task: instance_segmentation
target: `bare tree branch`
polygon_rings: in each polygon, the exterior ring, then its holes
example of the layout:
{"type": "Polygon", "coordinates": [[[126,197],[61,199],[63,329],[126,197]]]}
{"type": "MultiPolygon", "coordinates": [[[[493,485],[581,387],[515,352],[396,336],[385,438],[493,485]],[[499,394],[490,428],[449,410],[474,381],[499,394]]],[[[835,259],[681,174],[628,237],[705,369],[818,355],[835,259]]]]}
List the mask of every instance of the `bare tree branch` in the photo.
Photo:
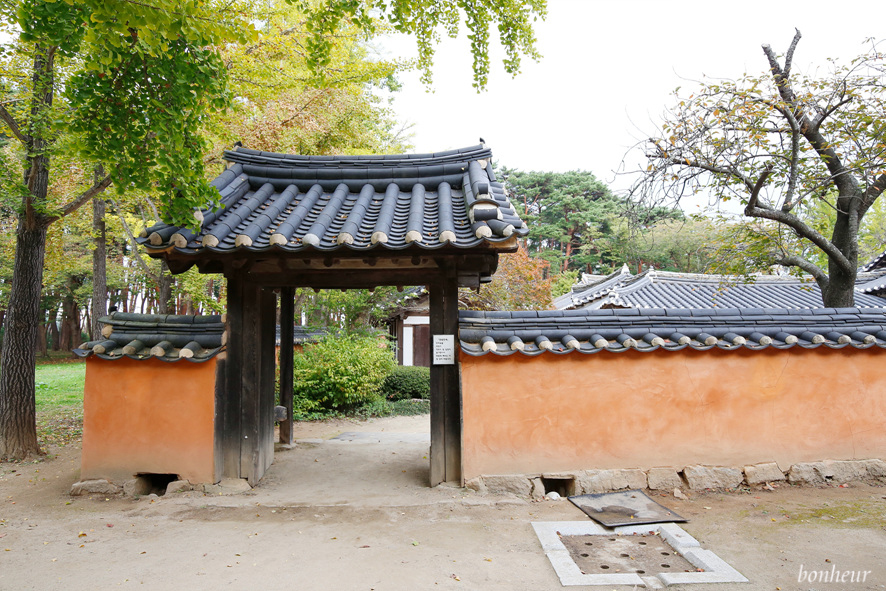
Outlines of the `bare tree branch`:
{"type": "Polygon", "coordinates": [[[790,72],[792,65],[793,56],[796,48],[802,36],[799,29],[795,28],[795,35],[790,45],[785,58],[784,77],[787,78],[790,76],[790,72]]]}
{"type": "Polygon", "coordinates": [[[22,133],[18,124],[2,103],[0,103],[0,117],[6,124],[17,139],[23,143],[27,144],[27,138],[22,133]]]}
{"type": "Polygon", "coordinates": [[[48,225],[59,219],[67,216],[73,213],[95,196],[102,192],[110,186],[112,182],[112,175],[107,175],[97,183],[93,184],[90,188],[83,192],[61,208],[61,214],[50,216],[46,218],[44,223],[48,225]]]}
{"type": "Polygon", "coordinates": [[[845,80],[843,83],[843,92],[841,95],[841,100],[824,111],[812,122],[812,126],[817,130],[828,116],[829,116],[838,109],[852,101],[852,96],[845,97],[846,85],[845,80]]]}
{"type": "Polygon", "coordinates": [[[855,268],[841,251],[826,238],[795,215],[765,206],[757,205],[753,207],[749,205],[745,210],[746,216],[772,220],[792,228],[800,237],[808,239],[821,249],[824,253],[838,264],[845,273],[855,273],[855,268]]]}
{"type": "Polygon", "coordinates": [[[159,275],[152,272],[143,259],[140,253],[139,246],[130,228],[123,215],[122,211],[116,202],[112,199],[110,202],[113,206],[133,249],[134,257],[144,273],[154,281],[159,284],[159,275]]]}
{"type": "Polygon", "coordinates": [[[751,215],[747,211],[755,209],[758,205],[759,194],[766,181],[772,172],[773,164],[772,162],[768,162],[765,167],[763,172],[751,189],[751,194],[745,209],[745,215],[751,215]]]}
{"type": "MultiPolygon", "coordinates": [[[[763,51],[766,56],[779,93],[783,101],[789,106],[800,125],[800,131],[816,152],[829,171],[841,196],[855,194],[858,185],[857,181],[851,174],[847,174],[847,170],[843,164],[841,159],[835,150],[820,133],[820,129],[814,126],[798,103],[789,79],[780,65],[776,55],[769,45],[763,45],[763,51]]],[[[791,46],[788,56],[792,57],[793,50],[801,35],[798,29],[791,46]]]]}
{"type": "Polygon", "coordinates": [[[822,290],[826,291],[829,281],[827,274],[816,265],[801,256],[795,255],[786,255],[776,260],[777,264],[797,267],[811,275],[822,290]]]}

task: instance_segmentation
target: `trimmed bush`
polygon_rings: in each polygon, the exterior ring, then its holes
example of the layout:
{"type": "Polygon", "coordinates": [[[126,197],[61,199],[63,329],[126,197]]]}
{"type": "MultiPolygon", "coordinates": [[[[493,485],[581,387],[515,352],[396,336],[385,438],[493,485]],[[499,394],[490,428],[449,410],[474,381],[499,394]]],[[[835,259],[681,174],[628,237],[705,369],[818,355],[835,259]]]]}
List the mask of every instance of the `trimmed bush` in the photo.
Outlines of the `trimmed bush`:
{"type": "Polygon", "coordinates": [[[296,354],[294,360],[294,390],[295,404],[305,415],[320,409],[347,411],[381,398],[380,389],[385,377],[397,366],[387,341],[382,338],[371,336],[349,335],[340,337],[328,337],[317,343],[306,344],[301,354],[296,354]]]}
{"type": "Polygon", "coordinates": [[[409,399],[430,399],[430,371],[429,367],[411,366],[398,366],[385,378],[381,392],[386,399],[393,401],[409,399]]]}

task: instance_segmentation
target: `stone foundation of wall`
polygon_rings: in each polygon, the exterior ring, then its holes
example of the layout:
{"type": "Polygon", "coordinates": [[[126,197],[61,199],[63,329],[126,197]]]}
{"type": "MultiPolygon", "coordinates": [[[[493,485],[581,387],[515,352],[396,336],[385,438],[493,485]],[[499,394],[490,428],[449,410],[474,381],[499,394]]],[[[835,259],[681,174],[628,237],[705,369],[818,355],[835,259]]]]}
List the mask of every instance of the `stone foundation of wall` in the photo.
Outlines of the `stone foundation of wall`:
{"type": "Polygon", "coordinates": [[[514,475],[485,475],[471,479],[465,483],[466,487],[482,492],[540,498],[546,494],[545,483],[564,488],[574,495],[610,492],[628,489],[642,488],[671,491],[675,489],[696,491],[733,489],[743,486],[765,486],[771,483],[786,482],[792,485],[817,485],[869,481],[886,483],[886,461],[878,459],[861,460],[831,460],[795,464],[784,470],[773,462],[737,467],[717,467],[694,465],[682,467],[659,467],[643,469],[590,470],[514,475]]]}

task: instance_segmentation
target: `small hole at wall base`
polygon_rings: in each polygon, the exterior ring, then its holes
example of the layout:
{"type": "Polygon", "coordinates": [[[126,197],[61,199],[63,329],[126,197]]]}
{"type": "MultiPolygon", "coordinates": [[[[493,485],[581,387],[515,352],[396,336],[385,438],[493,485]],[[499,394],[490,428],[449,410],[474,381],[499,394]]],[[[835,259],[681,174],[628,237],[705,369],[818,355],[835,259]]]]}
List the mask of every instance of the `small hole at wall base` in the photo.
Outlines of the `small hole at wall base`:
{"type": "Polygon", "coordinates": [[[142,473],[136,475],[137,484],[136,486],[137,494],[142,495],[155,494],[159,496],[165,495],[168,485],[172,482],[180,480],[179,476],[175,474],[164,474],[142,473]]]}
{"type": "Polygon", "coordinates": [[[550,478],[542,477],[541,479],[544,490],[545,493],[556,492],[562,497],[567,497],[575,495],[575,480],[572,478],[550,478]]]}

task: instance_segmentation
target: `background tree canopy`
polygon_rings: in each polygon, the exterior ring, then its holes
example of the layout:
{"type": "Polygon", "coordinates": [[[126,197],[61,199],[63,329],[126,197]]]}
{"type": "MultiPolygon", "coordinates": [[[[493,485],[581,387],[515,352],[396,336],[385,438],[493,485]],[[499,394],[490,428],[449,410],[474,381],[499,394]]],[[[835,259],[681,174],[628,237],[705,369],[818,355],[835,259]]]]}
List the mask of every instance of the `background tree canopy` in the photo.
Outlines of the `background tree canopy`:
{"type": "Polygon", "coordinates": [[[671,208],[638,206],[629,200],[612,194],[608,186],[588,171],[571,171],[563,173],[545,172],[523,172],[505,168],[502,173],[513,203],[531,229],[526,246],[531,255],[548,261],[556,273],[579,271],[591,273],[607,273],[624,263],[638,258],[630,254],[630,240],[634,235],[633,229],[646,227],[665,219],[682,219],[682,213],[671,208]]]}
{"type": "Polygon", "coordinates": [[[736,80],[715,79],[675,93],[675,102],[657,133],[640,145],[649,164],[632,192],[647,203],[676,202],[687,196],[705,192],[720,201],[739,200],[744,207],[744,215],[764,222],[749,226],[753,240],[744,259],[756,264],[763,260],[800,269],[813,276],[821,288],[825,306],[852,306],[858,259],[858,239],[866,215],[886,187],[886,101],[883,89],[884,55],[875,47],[846,66],[831,62],[825,75],[808,75],[792,71],[794,54],[801,37],[798,30],[784,56],[780,58],[767,44],[762,47],[769,69],[764,75],[744,75],[736,80]],[[826,260],[816,263],[813,249],[822,252],[826,260]]]}

